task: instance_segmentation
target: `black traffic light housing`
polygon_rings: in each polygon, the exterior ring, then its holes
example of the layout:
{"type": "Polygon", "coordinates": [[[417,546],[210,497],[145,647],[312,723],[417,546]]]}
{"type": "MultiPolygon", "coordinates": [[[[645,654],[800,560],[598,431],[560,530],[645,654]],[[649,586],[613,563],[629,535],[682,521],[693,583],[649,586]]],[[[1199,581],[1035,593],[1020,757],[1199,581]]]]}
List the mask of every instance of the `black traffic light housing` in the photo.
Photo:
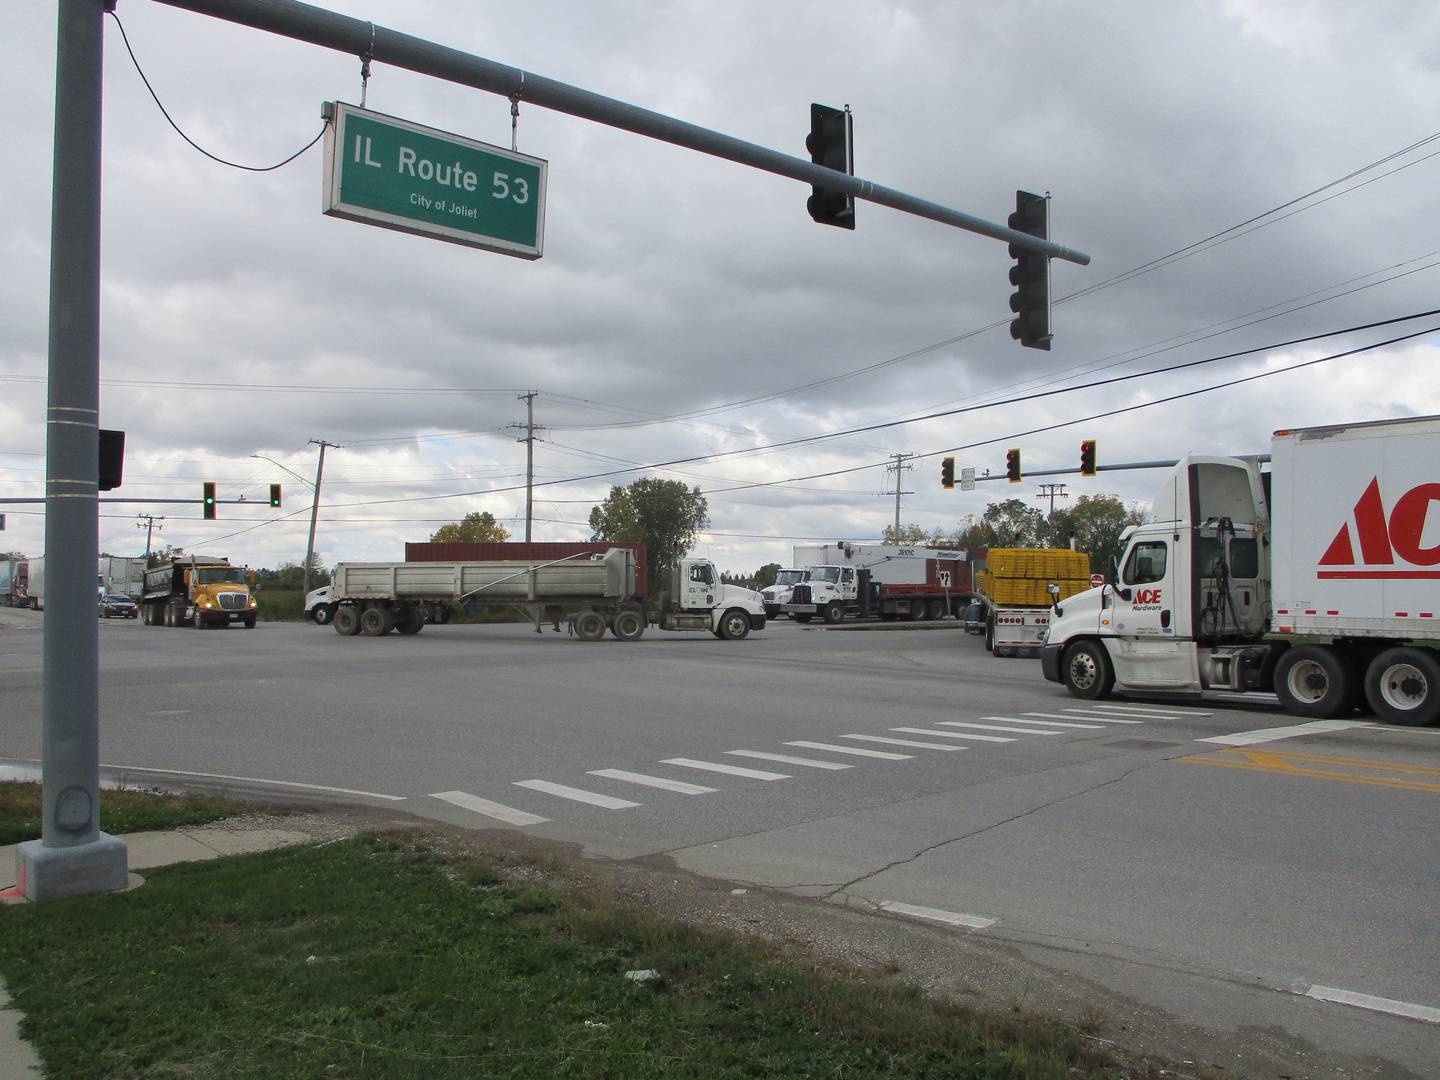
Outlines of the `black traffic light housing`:
{"type": "Polygon", "coordinates": [[[1080,455],[1080,471],[1081,475],[1089,477],[1096,475],[1096,440],[1085,440],[1081,442],[1080,455]]]}
{"type": "Polygon", "coordinates": [[[214,520],[216,516],[216,482],[203,482],[202,491],[203,517],[207,520],[214,520]]]}
{"type": "MultiPolygon", "coordinates": [[[[1017,315],[1010,325],[1011,336],[1027,347],[1050,351],[1052,336],[1050,324],[1049,259],[1045,256],[1011,243],[1008,254],[1016,261],[1009,273],[1009,280],[1018,290],[1010,296],[1010,309],[1017,315]]],[[[1049,203],[1046,197],[1016,190],[1016,212],[1009,216],[1008,223],[1012,229],[1049,240],[1049,203]]]]}
{"type": "Polygon", "coordinates": [[[122,482],[125,432],[115,430],[99,429],[98,487],[99,491],[107,491],[120,487],[122,482]]]}
{"type": "Polygon", "coordinates": [[[1008,483],[1020,483],[1022,479],[1021,454],[1019,448],[1010,448],[1006,454],[1006,472],[1008,483]]]}
{"type": "Polygon", "coordinates": [[[269,485],[269,503],[272,508],[278,508],[282,506],[281,493],[281,484],[277,483],[273,483],[269,485]]]}
{"type": "Polygon", "coordinates": [[[942,459],[941,479],[942,487],[947,490],[955,488],[955,460],[953,456],[947,456],[942,459]]]}
{"type": "MultiPolygon", "coordinates": [[[[814,164],[853,176],[853,124],[848,107],[843,110],[811,103],[811,130],[806,139],[806,147],[814,164]]],[[[815,222],[854,230],[854,196],[815,184],[807,204],[809,214],[815,222]]]]}

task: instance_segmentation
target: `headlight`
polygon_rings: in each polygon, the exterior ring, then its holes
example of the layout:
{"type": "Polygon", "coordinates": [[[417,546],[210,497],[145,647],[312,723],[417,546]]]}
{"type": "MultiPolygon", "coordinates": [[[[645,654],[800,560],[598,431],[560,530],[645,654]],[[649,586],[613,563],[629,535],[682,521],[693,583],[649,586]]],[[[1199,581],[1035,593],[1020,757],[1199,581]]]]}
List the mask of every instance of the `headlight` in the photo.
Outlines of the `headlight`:
{"type": "Polygon", "coordinates": [[[201,597],[198,602],[199,606],[207,608],[212,607],[212,600],[208,597],[201,597]]]}

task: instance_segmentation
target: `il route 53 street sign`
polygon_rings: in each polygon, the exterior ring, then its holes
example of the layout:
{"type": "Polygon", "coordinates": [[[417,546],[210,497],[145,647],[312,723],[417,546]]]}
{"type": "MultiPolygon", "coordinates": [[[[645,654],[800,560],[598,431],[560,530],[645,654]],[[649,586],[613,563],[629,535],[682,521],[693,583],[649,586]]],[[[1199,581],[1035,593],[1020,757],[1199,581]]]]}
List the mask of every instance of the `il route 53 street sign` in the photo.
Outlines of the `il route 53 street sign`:
{"type": "Polygon", "coordinates": [[[323,111],[328,123],[325,139],[324,214],[533,260],[542,256],[547,161],[342,103],[326,102],[323,111]]]}

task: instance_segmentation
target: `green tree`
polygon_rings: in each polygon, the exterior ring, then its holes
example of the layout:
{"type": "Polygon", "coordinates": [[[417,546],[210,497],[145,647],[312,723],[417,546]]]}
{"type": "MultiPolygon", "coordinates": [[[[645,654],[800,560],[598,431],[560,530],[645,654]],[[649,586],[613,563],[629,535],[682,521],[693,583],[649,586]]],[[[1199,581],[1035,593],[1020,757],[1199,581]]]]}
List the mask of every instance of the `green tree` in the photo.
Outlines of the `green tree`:
{"type": "Polygon", "coordinates": [[[897,546],[924,546],[927,540],[927,535],[923,527],[917,524],[912,523],[900,527],[898,534],[894,526],[886,526],[883,531],[882,544],[897,546]]]}
{"type": "Polygon", "coordinates": [[[440,527],[430,537],[430,542],[498,543],[508,541],[510,537],[509,531],[499,524],[490,512],[470,512],[459,522],[449,523],[440,527]]]}
{"type": "Polygon", "coordinates": [[[988,504],[980,523],[988,532],[989,542],[983,546],[1004,548],[1045,546],[1049,539],[1049,533],[1044,516],[1038,508],[1030,506],[1020,499],[1009,499],[1001,502],[988,504]]]}
{"type": "Polygon", "coordinates": [[[767,563],[758,569],[753,576],[754,583],[752,587],[758,591],[768,587],[774,584],[778,573],[781,568],[780,563],[767,563]]]}
{"type": "Polygon", "coordinates": [[[589,523],[594,541],[645,542],[647,577],[656,595],[668,579],[669,568],[693,546],[709,522],[708,503],[698,487],[689,490],[679,481],[641,478],[624,487],[614,485],[602,504],[592,507],[589,523]]]}
{"type": "Polygon", "coordinates": [[[1048,522],[1055,546],[1069,547],[1073,539],[1075,549],[1089,554],[1092,573],[1105,573],[1121,552],[1120,536],[1126,527],[1143,523],[1146,515],[1136,507],[1127,507],[1114,495],[1081,495],[1074,506],[1055,511],[1048,522]]]}

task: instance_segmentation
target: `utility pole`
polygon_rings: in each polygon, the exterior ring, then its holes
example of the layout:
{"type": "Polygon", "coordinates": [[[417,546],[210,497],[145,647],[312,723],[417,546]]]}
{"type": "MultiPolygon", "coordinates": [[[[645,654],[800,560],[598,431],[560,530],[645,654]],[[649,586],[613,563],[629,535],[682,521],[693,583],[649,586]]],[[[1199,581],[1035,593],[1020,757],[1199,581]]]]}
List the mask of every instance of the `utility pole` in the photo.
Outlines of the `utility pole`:
{"type": "Polygon", "coordinates": [[[536,430],[544,430],[534,424],[534,398],[539,395],[537,391],[531,391],[517,397],[527,403],[527,421],[524,425],[513,423],[506,426],[511,429],[525,429],[526,437],[516,440],[527,445],[526,483],[525,542],[530,543],[532,539],[533,493],[534,470],[533,465],[533,452],[536,430]]]}
{"type": "Polygon", "coordinates": [[[914,493],[903,491],[903,471],[913,470],[913,465],[905,464],[906,459],[913,457],[913,454],[901,453],[890,455],[895,463],[887,466],[887,473],[893,471],[896,475],[894,534],[894,541],[896,545],[900,545],[901,513],[901,495],[914,493]]]}
{"type": "Polygon", "coordinates": [[[312,511],[306,557],[302,573],[302,597],[309,592],[310,574],[313,557],[325,453],[326,447],[341,448],[339,444],[331,444],[324,440],[310,439],[310,443],[318,445],[320,450],[313,496],[312,511]]]}
{"type": "Polygon", "coordinates": [[[163,530],[164,525],[155,525],[156,520],[163,522],[165,520],[163,516],[157,519],[152,515],[137,515],[145,524],[141,524],[137,520],[137,528],[145,528],[147,533],[145,556],[147,569],[152,547],[151,540],[153,530],[163,530]]]}
{"type": "Polygon", "coordinates": [[[1041,490],[1037,493],[1036,499],[1050,499],[1050,515],[1054,513],[1056,498],[1068,498],[1069,494],[1065,490],[1066,485],[1062,483],[1042,484],[1038,485],[1041,490]]]}

